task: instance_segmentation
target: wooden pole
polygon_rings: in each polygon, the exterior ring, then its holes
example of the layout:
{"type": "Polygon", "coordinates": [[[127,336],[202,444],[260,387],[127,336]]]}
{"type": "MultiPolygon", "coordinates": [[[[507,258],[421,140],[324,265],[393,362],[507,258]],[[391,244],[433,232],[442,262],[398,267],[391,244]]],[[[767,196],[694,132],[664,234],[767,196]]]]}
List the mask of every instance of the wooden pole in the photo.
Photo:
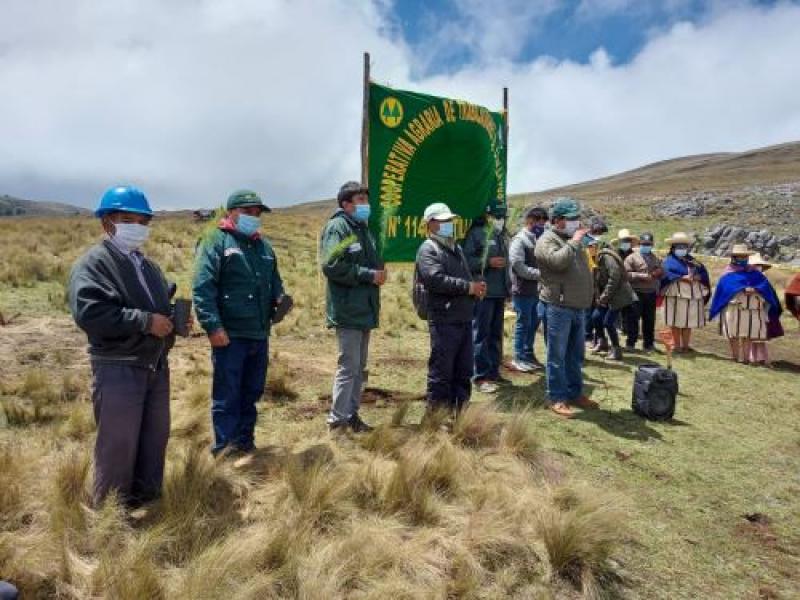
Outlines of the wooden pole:
{"type": "Polygon", "coordinates": [[[369,91],[370,77],[370,55],[366,51],[363,56],[363,96],[362,119],[361,146],[361,183],[367,187],[369,184],[368,180],[369,164],[368,149],[369,127],[369,107],[370,95],[369,91]]]}

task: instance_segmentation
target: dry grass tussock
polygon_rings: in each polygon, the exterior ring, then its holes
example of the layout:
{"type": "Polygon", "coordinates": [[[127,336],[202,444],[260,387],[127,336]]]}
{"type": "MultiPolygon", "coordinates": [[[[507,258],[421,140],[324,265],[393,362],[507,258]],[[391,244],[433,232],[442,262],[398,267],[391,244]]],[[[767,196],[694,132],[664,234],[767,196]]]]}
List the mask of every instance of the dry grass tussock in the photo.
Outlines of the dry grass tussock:
{"type": "MultiPolygon", "coordinates": [[[[596,594],[609,588],[610,558],[622,538],[614,501],[574,488],[551,488],[532,467],[539,451],[524,414],[504,416],[485,406],[467,410],[450,433],[411,425],[386,426],[357,443],[345,439],[333,446],[326,442],[295,451],[276,452],[277,470],[267,478],[231,460],[213,460],[201,440],[190,433],[172,442],[163,497],[148,509],[128,515],[113,499],[97,510],[88,505],[90,441],[80,438],[45,458],[51,474],[43,496],[33,503],[28,494],[21,451],[4,445],[0,450],[0,483],[4,487],[0,509],[8,533],[0,534],[0,568],[13,576],[30,597],[101,598],[303,598],[540,597],[565,586],[574,593],[596,594]],[[22,517],[26,502],[32,502],[34,514],[22,517]]],[[[193,410],[191,388],[178,406],[178,412],[193,410]]]]}

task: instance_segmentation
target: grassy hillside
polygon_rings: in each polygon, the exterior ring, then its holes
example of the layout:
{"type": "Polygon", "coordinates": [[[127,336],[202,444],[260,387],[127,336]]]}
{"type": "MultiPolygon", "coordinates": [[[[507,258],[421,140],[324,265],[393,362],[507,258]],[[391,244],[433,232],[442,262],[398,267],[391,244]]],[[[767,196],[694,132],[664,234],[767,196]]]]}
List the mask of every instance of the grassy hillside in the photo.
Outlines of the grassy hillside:
{"type": "Polygon", "coordinates": [[[568,194],[589,200],[612,199],[619,197],[652,196],[704,190],[726,190],[761,184],[773,184],[800,180],[800,141],[783,144],[739,153],[720,153],[691,156],[662,161],[611,176],[572,185],[530,194],[522,194],[515,197],[520,202],[527,202],[546,197],[568,194]]]}
{"type": "Polygon", "coordinates": [[[41,217],[89,215],[91,212],[86,209],[62,203],[54,202],[28,200],[6,195],[0,195],[0,217],[17,216],[37,216],[41,217]]]}
{"type": "MultiPolygon", "coordinates": [[[[647,423],[630,412],[630,385],[637,364],[664,356],[631,355],[619,366],[591,356],[586,368],[587,384],[602,408],[565,423],[543,409],[543,376],[513,374],[495,402],[477,394],[474,408],[452,433],[420,426],[428,334],[409,304],[410,267],[394,265],[383,295],[382,325],[374,335],[364,417],[381,428],[369,437],[330,437],[323,426],[335,363],[335,338],[323,325],[324,287],[315,264],[317,234],[328,208],[278,210],[265,220],[296,308],[273,332],[267,399],[259,405],[258,452],[251,460],[214,462],[208,457],[210,365],[208,343],[202,335],[179,341],[171,357],[173,419],[165,497],[157,505],[128,517],[113,504],[98,512],[86,505],[93,434],[85,340],[65,312],[63,284],[73,259],[98,237],[96,221],[41,219],[6,226],[0,244],[0,312],[21,314],[0,332],[0,574],[17,582],[30,598],[447,598],[790,598],[798,596],[800,525],[796,472],[800,451],[795,419],[799,337],[797,325],[786,321],[787,337],[771,346],[778,368],[769,370],[728,363],[713,325],[698,337],[699,354],[675,360],[682,388],[675,422],[647,423]]],[[[187,294],[193,247],[203,226],[185,218],[157,219],[147,250],[187,294]]],[[[775,269],[769,273],[779,287],[789,272],[775,269]]],[[[506,321],[506,353],[513,320],[506,321]]]]}

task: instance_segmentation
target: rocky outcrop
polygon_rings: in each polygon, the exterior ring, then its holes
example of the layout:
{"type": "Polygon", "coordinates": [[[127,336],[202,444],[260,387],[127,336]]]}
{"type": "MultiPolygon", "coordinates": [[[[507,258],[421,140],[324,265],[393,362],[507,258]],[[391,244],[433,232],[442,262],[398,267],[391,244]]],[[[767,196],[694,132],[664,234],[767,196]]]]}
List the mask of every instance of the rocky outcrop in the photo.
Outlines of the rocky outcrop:
{"type": "Polygon", "coordinates": [[[768,259],[786,262],[800,261],[800,237],[794,234],[779,236],[767,229],[751,229],[735,225],[725,224],[720,224],[707,229],[701,238],[700,243],[703,253],[718,256],[728,256],[734,244],[741,243],[747,244],[750,249],[760,253],[768,259]]]}

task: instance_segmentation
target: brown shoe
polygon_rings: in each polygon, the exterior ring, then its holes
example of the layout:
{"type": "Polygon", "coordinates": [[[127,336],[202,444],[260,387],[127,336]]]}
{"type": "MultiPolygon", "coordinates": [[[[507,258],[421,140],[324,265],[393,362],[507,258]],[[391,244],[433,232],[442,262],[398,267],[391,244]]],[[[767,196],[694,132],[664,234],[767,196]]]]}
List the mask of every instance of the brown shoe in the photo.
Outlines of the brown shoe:
{"type": "Polygon", "coordinates": [[[573,410],[563,402],[557,402],[550,405],[550,410],[562,417],[567,418],[572,418],[575,414],[573,410]]]}
{"type": "Polygon", "coordinates": [[[583,409],[596,409],[599,407],[598,403],[592,400],[583,394],[574,401],[575,405],[583,409]]]}

